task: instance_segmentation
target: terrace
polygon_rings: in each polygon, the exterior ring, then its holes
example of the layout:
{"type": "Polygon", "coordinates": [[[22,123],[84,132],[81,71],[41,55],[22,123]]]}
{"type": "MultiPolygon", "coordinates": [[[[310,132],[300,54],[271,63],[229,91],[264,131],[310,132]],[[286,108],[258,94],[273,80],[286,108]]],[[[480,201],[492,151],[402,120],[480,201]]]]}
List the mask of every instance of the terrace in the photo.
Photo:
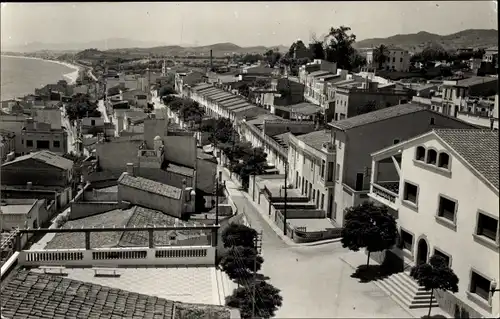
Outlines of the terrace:
{"type": "Polygon", "coordinates": [[[372,158],[372,181],[371,183],[369,197],[396,211],[398,210],[400,203],[400,171],[402,156],[399,152],[393,150],[394,154],[386,154],[378,158],[372,158]]]}

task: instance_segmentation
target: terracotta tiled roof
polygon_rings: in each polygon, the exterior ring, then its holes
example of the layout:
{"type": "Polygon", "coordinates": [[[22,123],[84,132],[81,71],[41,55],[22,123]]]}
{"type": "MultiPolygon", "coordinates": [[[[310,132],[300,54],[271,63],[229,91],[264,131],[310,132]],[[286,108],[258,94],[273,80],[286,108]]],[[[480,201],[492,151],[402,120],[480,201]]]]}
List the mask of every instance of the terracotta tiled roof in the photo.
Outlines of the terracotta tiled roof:
{"type": "Polygon", "coordinates": [[[418,112],[428,109],[424,106],[408,103],[410,104],[403,104],[391,107],[384,108],[379,110],[348,118],[343,120],[331,122],[329,125],[341,130],[347,130],[369,124],[392,118],[400,116],[418,112]]]}
{"type": "Polygon", "coordinates": [[[486,179],[495,186],[498,191],[499,187],[499,137],[498,132],[489,130],[473,129],[435,129],[434,132],[445,142],[459,154],[475,169],[486,179]]]}
{"type": "Polygon", "coordinates": [[[326,130],[318,130],[320,131],[315,131],[310,133],[301,135],[297,137],[297,139],[303,142],[307,145],[321,151],[322,147],[323,147],[323,143],[330,142],[331,140],[331,132],[326,130]]]}
{"type": "Polygon", "coordinates": [[[124,185],[142,190],[163,196],[175,199],[179,199],[181,195],[181,189],[165,184],[144,178],[136,176],[132,176],[127,174],[122,174],[117,183],[124,185]]]}
{"type": "Polygon", "coordinates": [[[169,300],[108,287],[65,278],[62,277],[32,272],[25,270],[18,270],[6,284],[4,282],[1,292],[2,316],[6,318],[142,318],[173,318],[174,302],[169,300]]]}

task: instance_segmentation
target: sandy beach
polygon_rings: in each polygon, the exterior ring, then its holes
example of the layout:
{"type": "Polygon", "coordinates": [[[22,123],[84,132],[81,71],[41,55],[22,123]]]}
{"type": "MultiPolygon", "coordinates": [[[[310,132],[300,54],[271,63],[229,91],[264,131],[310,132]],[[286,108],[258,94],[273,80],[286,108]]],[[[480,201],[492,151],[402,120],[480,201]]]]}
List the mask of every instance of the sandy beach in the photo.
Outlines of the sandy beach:
{"type": "Polygon", "coordinates": [[[48,62],[50,62],[58,64],[65,66],[74,70],[74,71],[71,72],[63,75],[63,76],[68,82],[68,84],[73,84],[75,83],[77,78],[78,78],[78,73],[80,69],[83,69],[80,66],[66,62],[54,60],[50,60],[34,57],[19,56],[7,55],[2,55],[0,56],[14,58],[31,59],[40,60],[48,62]]]}

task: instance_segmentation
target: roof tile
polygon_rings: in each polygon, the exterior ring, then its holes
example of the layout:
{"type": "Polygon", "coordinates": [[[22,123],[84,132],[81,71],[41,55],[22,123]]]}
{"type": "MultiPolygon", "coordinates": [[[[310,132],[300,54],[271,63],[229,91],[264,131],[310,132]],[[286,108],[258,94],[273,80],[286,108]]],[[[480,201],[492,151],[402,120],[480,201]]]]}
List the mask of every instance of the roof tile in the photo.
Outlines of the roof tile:
{"type": "Polygon", "coordinates": [[[297,135],[297,139],[303,142],[307,145],[321,151],[323,146],[323,143],[330,142],[332,137],[331,136],[331,132],[326,130],[318,130],[320,131],[316,131],[298,136],[297,135]]]}
{"type": "Polygon", "coordinates": [[[126,174],[122,174],[118,181],[119,184],[124,185],[142,190],[163,196],[175,199],[179,199],[181,195],[181,189],[173,186],[158,182],[148,179],[142,177],[134,176],[126,174]]]}
{"type": "Polygon", "coordinates": [[[460,155],[486,179],[494,185],[498,191],[499,188],[499,133],[494,131],[479,129],[435,129],[434,132],[460,155]]]}

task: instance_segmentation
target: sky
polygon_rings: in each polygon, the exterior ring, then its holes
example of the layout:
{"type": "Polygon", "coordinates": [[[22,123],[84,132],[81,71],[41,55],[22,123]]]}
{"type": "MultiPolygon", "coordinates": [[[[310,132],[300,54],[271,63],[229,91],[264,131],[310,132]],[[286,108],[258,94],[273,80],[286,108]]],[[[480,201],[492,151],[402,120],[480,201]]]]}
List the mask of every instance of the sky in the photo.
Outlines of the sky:
{"type": "Polygon", "coordinates": [[[468,29],[498,29],[497,6],[495,1],[418,1],[312,2],[202,2],[106,3],[1,3],[1,39],[2,47],[32,42],[53,43],[81,43],[116,38],[158,42],[165,45],[180,44],[202,45],[229,42],[242,46],[266,45],[289,45],[298,39],[309,42],[313,33],[319,36],[327,33],[330,27],[349,26],[358,40],[424,31],[445,35],[468,29]]]}

